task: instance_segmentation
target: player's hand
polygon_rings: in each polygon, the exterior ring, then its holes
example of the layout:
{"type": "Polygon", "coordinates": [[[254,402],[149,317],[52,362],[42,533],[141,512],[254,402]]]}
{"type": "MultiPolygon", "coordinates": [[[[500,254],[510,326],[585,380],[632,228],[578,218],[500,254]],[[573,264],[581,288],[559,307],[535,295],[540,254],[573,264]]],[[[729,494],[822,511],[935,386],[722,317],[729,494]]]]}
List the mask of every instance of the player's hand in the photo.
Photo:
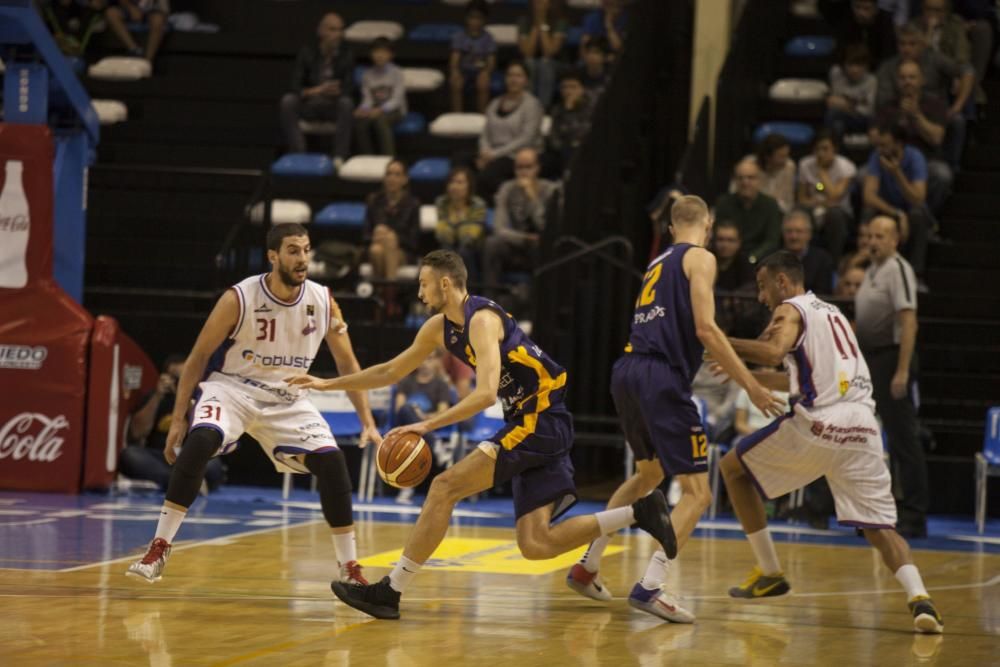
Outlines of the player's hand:
{"type": "Polygon", "coordinates": [[[890,387],[891,395],[893,398],[898,400],[906,397],[908,388],[908,373],[897,371],[893,376],[890,387]]]}
{"type": "Polygon", "coordinates": [[[176,382],[173,376],[168,373],[162,373],[159,377],[156,390],[161,396],[174,393],[176,386],[176,382]]]}
{"type": "Polygon", "coordinates": [[[315,389],[321,391],[327,391],[335,389],[335,378],[329,379],[323,379],[308,375],[299,375],[285,378],[284,381],[291,387],[297,387],[305,389],[315,389]]]}
{"type": "Polygon", "coordinates": [[[709,359],[706,363],[709,371],[713,377],[717,379],[722,383],[729,382],[731,378],[722,366],[716,361],[709,359]]]}
{"type": "Polygon", "coordinates": [[[422,437],[425,434],[430,430],[427,421],[415,422],[417,423],[396,427],[389,431],[385,436],[385,440],[396,438],[405,433],[412,432],[422,437]]]}
{"type": "Polygon", "coordinates": [[[769,390],[759,383],[755,382],[753,386],[748,391],[748,395],[752,403],[765,415],[769,417],[778,417],[782,415],[784,411],[784,401],[778,398],[769,390]]]}
{"type": "Polygon", "coordinates": [[[168,464],[174,464],[188,427],[187,418],[172,418],[170,427],[167,436],[164,451],[164,457],[168,464]]]}
{"type": "Polygon", "coordinates": [[[374,424],[363,427],[359,438],[359,448],[364,449],[370,442],[377,446],[380,445],[383,439],[377,428],[374,424]]]}

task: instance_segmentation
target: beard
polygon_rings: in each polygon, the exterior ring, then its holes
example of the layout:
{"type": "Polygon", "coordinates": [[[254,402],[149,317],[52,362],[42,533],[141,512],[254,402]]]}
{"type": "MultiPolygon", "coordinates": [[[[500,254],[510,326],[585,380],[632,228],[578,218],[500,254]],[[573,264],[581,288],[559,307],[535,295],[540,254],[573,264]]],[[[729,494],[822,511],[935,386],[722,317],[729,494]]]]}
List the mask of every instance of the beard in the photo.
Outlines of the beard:
{"type": "Polygon", "coordinates": [[[278,277],[285,286],[292,288],[297,287],[303,284],[306,278],[299,279],[290,271],[281,266],[278,266],[277,271],[278,277]]]}

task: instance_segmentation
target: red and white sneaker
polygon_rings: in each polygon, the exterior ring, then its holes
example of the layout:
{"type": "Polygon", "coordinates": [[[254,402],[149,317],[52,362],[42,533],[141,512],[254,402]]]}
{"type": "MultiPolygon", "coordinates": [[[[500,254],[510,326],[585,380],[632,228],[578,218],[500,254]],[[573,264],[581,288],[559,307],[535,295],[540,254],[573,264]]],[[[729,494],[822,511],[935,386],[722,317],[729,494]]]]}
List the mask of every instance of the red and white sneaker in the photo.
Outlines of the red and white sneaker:
{"type": "Polygon", "coordinates": [[[355,560],[352,560],[342,565],[341,564],[339,581],[345,584],[364,585],[368,585],[369,583],[362,574],[362,565],[355,560]]]}
{"type": "Polygon", "coordinates": [[[652,590],[647,589],[637,582],[631,591],[628,602],[630,606],[653,615],[670,622],[687,624],[695,622],[695,615],[688,610],[680,606],[677,597],[667,592],[662,586],[652,590]]]}
{"type": "Polygon", "coordinates": [[[567,585],[573,590],[582,595],[600,601],[609,601],[613,599],[611,592],[605,587],[597,572],[590,573],[582,564],[578,563],[573,565],[567,576],[566,581],[567,585]]]}
{"type": "Polygon", "coordinates": [[[150,544],[144,556],[130,565],[126,573],[129,576],[139,577],[149,583],[153,583],[162,579],[162,573],[171,550],[171,546],[162,538],[155,538],[150,544]]]}

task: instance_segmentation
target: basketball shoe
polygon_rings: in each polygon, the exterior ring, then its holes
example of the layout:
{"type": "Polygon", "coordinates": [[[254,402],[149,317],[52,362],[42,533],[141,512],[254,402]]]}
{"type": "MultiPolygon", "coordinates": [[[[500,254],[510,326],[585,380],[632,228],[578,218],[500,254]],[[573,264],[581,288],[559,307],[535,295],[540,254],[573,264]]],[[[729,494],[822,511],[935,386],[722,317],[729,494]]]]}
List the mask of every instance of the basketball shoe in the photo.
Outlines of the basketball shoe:
{"type": "Polygon", "coordinates": [[[667,558],[672,559],[677,556],[678,548],[676,536],[671,523],[669,508],[666,499],[660,490],[656,489],[650,494],[632,504],[635,520],[638,526],[652,536],[660,543],[667,558]]]}
{"type": "Polygon", "coordinates": [[[943,633],[944,626],[942,618],[936,609],[931,598],[926,596],[917,596],[908,603],[910,609],[914,619],[914,629],[918,632],[926,634],[939,634],[943,633]]]}
{"type": "Polygon", "coordinates": [[[597,572],[589,572],[582,564],[578,563],[573,565],[566,578],[566,582],[569,588],[584,596],[600,601],[609,601],[614,598],[611,593],[603,584],[597,572]]]}
{"type": "Polygon", "coordinates": [[[755,566],[746,580],[741,584],[728,589],[729,595],[735,598],[756,599],[766,597],[773,597],[783,595],[789,592],[791,588],[789,583],[781,573],[771,576],[764,575],[759,568],[755,566]]]}
{"type": "Polygon", "coordinates": [[[389,576],[385,576],[382,580],[375,584],[345,584],[340,581],[331,582],[331,590],[345,604],[376,618],[396,620],[400,618],[399,605],[401,594],[391,588],[389,576]]]}
{"type": "Polygon", "coordinates": [[[155,538],[151,542],[145,555],[140,559],[132,563],[127,570],[126,575],[142,578],[149,583],[153,583],[162,579],[162,573],[171,550],[171,546],[162,538],[155,538]]]}
{"type": "Polygon", "coordinates": [[[629,595],[628,601],[629,605],[637,609],[674,623],[693,623],[695,619],[694,614],[680,606],[676,597],[666,591],[662,586],[652,590],[647,589],[637,582],[629,595]]]}
{"type": "Polygon", "coordinates": [[[345,584],[364,585],[368,585],[369,583],[362,574],[362,566],[356,560],[352,560],[340,566],[340,582],[345,584]]]}

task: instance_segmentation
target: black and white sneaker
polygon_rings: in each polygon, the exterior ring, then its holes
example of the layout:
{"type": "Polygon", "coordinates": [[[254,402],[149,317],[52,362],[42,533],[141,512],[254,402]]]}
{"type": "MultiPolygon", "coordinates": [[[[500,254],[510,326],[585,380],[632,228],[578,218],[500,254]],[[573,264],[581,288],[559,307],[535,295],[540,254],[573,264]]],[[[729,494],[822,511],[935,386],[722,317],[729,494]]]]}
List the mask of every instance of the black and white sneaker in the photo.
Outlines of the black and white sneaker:
{"type": "Polygon", "coordinates": [[[375,618],[396,620],[400,618],[399,605],[401,594],[390,587],[390,580],[388,575],[376,584],[361,585],[357,584],[346,584],[340,581],[332,581],[331,586],[332,592],[344,603],[375,618]]]}

